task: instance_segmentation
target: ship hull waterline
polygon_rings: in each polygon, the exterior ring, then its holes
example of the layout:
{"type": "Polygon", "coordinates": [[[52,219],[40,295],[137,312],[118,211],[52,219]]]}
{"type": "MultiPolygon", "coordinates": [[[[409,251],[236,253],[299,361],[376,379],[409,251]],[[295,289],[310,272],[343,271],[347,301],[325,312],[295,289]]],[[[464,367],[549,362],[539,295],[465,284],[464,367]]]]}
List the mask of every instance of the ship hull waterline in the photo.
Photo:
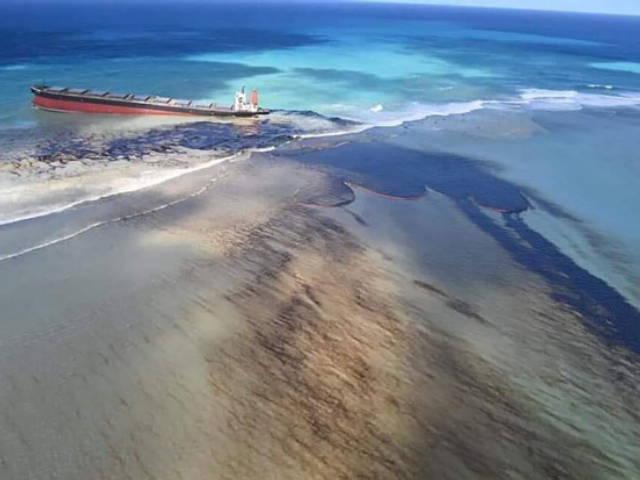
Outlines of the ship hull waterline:
{"type": "Polygon", "coordinates": [[[131,115],[182,116],[211,117],[223,118],[227,120],[256,118],[258,116],[271,113],[267,110],[261,109],[257,112],[239,111],[222,107],[208,108],[186,107],[173,105],[157,104],[145,102],[121,101],[77,95],[55,95],[37,88],[31,88],[34,94],[33,103],[34,107],[42,110],[65,113],[78,113],[108,115],[131,115]]]}

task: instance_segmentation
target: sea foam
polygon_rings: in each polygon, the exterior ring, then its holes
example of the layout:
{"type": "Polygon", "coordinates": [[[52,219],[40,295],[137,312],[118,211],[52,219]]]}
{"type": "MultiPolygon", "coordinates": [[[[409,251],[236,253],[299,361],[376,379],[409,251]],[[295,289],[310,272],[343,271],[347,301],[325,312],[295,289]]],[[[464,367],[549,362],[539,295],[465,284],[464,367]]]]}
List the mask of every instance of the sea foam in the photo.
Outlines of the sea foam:
{"type": "MultiPolygon", "coordinates": [[[[536,89],[521,89],[519,97],[514,100],[508,100],[503,103],[506,105],[522,105],[533,109],[557,111],[563,111],[580,110],[585,107],[602,108],[636,107],[640,106],[640,94],[629,92],[623,92],[617,95],[611,94],[587,93],[574,90],[558,90],[536,89]]],[[[500,102],[492,102],[497,106],[500,102]]]]}
{"type": "MultiPolygon", "coordinates": [[[[604,108],[640,107],[640,94],[629,92],[622,92],[618,94],[608,93],[582,92],[575,90],[558,90],[530,88],[523,89],[515,96],[498,99],[480,99],[466,102],[432,103],[413,102],[396,108],[375,104],[373,108],[365,109],[348,108],[343,105],[342,112],[343,117],[363,124],[369,127],[392,127],[399,126],[407,122],[418,121],[431,117],[461,115],[487,108],[500,108],[509,107],[530,108],[535,110],[562,111],[580,110],[585,107],[604,108]]],[[[614,87],[609,85],[595,85],[591,88],[600,88],[610,91],[614,87]]],[[[329,131],[322,134],[329,135],[329,131]]],[[[341,129],[340,134],[344,133],[341,129]]]]}
{"type": "Polygon", "coordinates": [[[397,109],[370,109],[366,111],[360,110],[345,114],[349,119],[376,127],[392,127],[399,126],[406,122],[421,120],[433,116],[445,116],[466,114],[484,108],[486,103],[483,99],[469,102],[455,102],[439,104],[434,103],[430,104],[417,102],[413,102],[397,109]]]}
{"type": "MultiPolygon", "coordinates": [[[[152,170],[147,170],[135,176],[123,176],[115,181],[102,185],[98,193],[90,190],[78,195],[75,199],[51,204],[49,202],[26,209],[20,209],[20,197],[27,197],[36,192],[29,189],[29,185],[17,186],[4,189],[6,195],[12,197],[12,202],[18,207],[13,210],[6,210],[0,218],[0,226],[38,218],[62,212],[85,203],[93,202],[118,195],[134,192],[155,186],[193,172],[209,168],[224,162],[240,158],[244,154],[240,152],[229,156],[216,158],[187,168],[176,168],[152,170]]],[[[78,184],[68,188],[79,189],[78,184]]],[[[78,179],[75,183],[79,183],[82,179],[78,179]]]]}

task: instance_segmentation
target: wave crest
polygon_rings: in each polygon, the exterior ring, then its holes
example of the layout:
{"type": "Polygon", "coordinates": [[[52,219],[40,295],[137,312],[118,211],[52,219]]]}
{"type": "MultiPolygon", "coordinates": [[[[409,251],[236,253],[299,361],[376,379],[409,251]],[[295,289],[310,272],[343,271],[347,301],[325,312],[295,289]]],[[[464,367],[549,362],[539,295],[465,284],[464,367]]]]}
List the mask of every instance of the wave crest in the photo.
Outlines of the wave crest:
{"type": "Polygon", "coordinates": [[[599,108],[640,107],[640,95],[630,92],[615,94],[586,93],[575,90],[524,89],[520,91],[519,100],[506,103],[524,105],[534,109],[547,110],[579,110],[585,107],[599,108]]]}

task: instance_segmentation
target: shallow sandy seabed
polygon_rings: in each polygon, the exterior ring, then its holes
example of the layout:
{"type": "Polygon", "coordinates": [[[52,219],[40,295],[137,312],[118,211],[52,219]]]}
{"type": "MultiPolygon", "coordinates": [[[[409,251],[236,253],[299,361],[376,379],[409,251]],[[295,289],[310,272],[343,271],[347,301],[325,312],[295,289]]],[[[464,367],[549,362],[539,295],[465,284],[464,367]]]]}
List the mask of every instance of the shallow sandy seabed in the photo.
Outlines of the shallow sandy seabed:
{"type": "MultiPolygon", "coordinates": [[[[638,364],[633,354],[607,347],[585,329],[578,315],[552,300],[545,281],[519,267],[498,244],[469,221],[450,200],[433,193],[415,201],[387,199],[355,187],[355,202],[339,207],[316,206],[348,203],[354,192],[322,173],[264,155],[224,167],[226,173],[200,193],[162,210],[105,224],[71,240],[0,263],[2,317],[0,363],[0,477],[10,479],[72,479],[405,478],[461,479],[636,478],[640,475],[638,364]]],[[[204,171],[193,176],[193,183],[201,187],[204,171]]]]}

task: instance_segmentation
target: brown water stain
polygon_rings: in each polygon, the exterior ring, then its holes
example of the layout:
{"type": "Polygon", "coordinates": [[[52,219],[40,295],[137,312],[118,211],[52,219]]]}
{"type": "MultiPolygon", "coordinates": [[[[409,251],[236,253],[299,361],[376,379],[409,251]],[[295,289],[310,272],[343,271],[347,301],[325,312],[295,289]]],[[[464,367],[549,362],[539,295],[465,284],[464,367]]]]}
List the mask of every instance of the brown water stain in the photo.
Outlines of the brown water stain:
{"type": "MultiPolygon", "coordinates": [[[[222,473],[218,478],[387,478],[392,479],[531,478],[588,478],[591,466],[601,455],[585,442],[578,447],[567,435],[536,419],[504,378],[459,341],[438,330],[427,330],[404,316],[382,267],[385,260],[362,245],[347,230],[310,208],[297,206],[287,210],[252,233],[228,260],[238,267],[248,259],[262,259],[255,280],[227,296],[246,320],[248,326],[222,347],[210,352],[210,381],[227,406],[224,434],[229,443],[217,457],[222,473]]],[[[424,282],[415,281],[460,314],[484,321],[469,305],[424,282]]]]}

